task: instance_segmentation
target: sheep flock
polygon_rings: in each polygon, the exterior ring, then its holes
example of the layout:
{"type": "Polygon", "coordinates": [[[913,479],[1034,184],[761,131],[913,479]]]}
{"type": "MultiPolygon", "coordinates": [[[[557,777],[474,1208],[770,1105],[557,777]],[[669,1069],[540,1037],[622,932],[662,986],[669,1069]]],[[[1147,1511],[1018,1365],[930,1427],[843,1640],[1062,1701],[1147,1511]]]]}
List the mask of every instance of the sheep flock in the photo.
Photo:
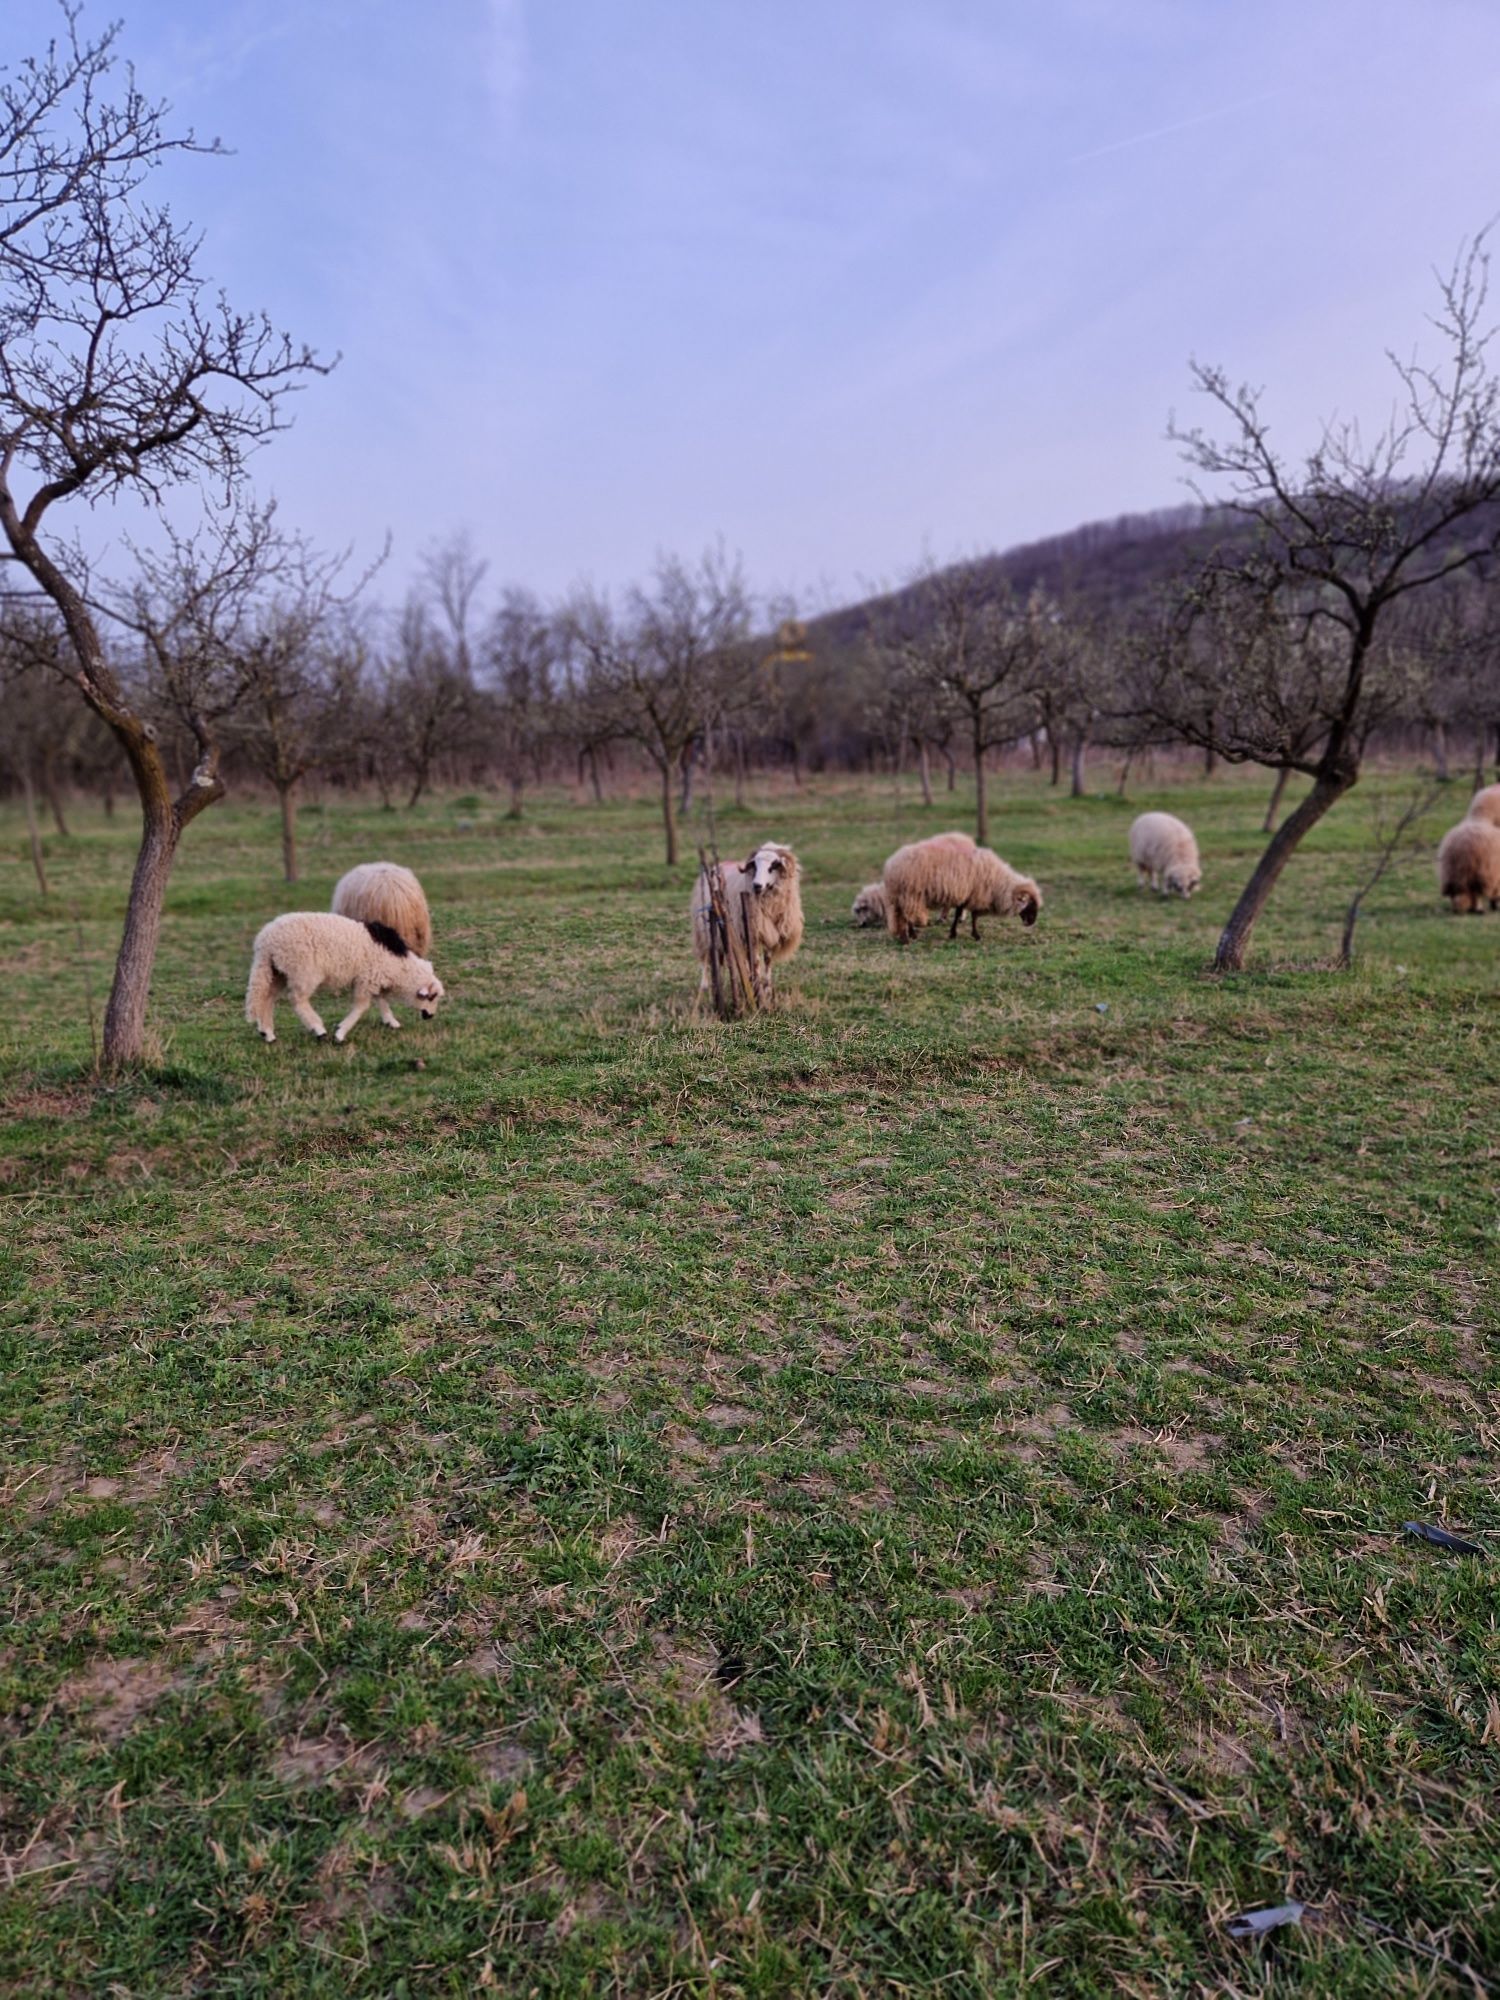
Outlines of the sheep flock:
{"type": "MultiPolygon", "coordinates": [[[[246,1004],[246,1019],[273,1043],[275,1003],[285,995],[309,1033],[321,1039],[327,1032],[311,1001],[318,990],[349,991],[354,1003],[332,1035],[341,1044],[372,1004],[390,1029],[400,1025],[389,1004],[392,997],[413,1001],[428,1019],[446,992],[429,959],[434,929],[426,894],[413,871],[392,861],[372,861],[352,867],[337,881],[330,912],[292,912],[267,922],[255,939],[246,1004]]],[[[906,946],[939,914],[948,918],[951,940],[966,915],[976,940],[981,916],[1014,917],[1027,930],[1037,924],[1045,899],[1037,881],[958,830],[902,844],[855,896],[850,914],[856,927],[883,930],[906,946]]],[[[701,870],[690,906],[690,932],[700,970],[699,997],[708,992],[715,908],[727,922],[726,958],[732,975],[769,1003],[775,969],[797,954],[805,935],[800,859],[786,842],[766,839],[742,861],[717,862],[717,882],[701,870]]],[[[1476,791],[1465,818],[1445,834],[1437,850],[1438,885],[1456,914],[1500,910],[1500,783],[1476,791]]],[[[1176,815],[1154,809],[1138,816],[1128,830],[1128,854],[1140,886],[1188,898],[1201,886],[1203,871],[1194,831],[1176,815]]]]}

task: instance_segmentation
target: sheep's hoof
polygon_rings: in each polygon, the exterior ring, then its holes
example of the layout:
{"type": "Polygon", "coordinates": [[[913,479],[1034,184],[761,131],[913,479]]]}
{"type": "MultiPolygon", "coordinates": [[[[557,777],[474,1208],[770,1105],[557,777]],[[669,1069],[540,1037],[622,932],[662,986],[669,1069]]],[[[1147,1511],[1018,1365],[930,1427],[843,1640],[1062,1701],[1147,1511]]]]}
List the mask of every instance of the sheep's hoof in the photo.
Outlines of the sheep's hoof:
{"type": "Polygon", "coordinates": [[[336,1044],[341,1045],[345,1042],[345,1037],[342,1030],[336,1030],[334,1036],[334,1040],[336,1044]]]}
{"type": "Polygon", "coordinates": [[[400,1020],[392,1019],[383,1024],[389,1029],[394,1030],[399,1030],[401,1026],[400,1020]]]}
{"type": "Polygon", "coordinates": [[[269,1044],[274,1042],[276,1038],[274,1033],[262,1029],[259,1031],[263,1041],[269,1044]]]}
{"type": "Polygon", "coordinates": [[[314,1039],[321,1041],[327,1039],[327,1030],[319,1030],[314,1032],[314,1039]]]}

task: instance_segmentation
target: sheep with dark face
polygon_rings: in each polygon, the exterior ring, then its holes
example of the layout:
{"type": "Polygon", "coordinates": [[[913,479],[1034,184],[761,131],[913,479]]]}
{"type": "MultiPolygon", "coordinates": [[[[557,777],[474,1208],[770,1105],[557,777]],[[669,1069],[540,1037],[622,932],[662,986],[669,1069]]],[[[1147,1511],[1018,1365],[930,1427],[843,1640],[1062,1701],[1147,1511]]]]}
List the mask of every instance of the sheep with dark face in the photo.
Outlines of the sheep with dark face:
{"type": "MultiPolygon", "coordinates": [[[[736,976],[747,984],[762,983],[768,998],[772,992],[773,967],[795,954],[804,934],[804,918],[800,895],[800,863],[788,845],[765,841],[743,863],[723,862],[720,866],[729,931],[729,946],[736,976]],[[753,960],[747,964],[745,945],[747,925],[753,960]]],[[[710,888],[706,872],[700,871],[690,908],[694,945],[701,966],[700,995],[709,990],[711,949],[710,888]]]]}
{"type": "Polygon", "coordinates": [[[1443,837],[1437,853],[1437,871],[1441,895],[1448,899],[1455,913],[1482,913],[1487,906],[1492,909],[1500,908],[1500,826],[1473,817],[1463,820],[1443,837]]]}
{"type": "Polygon", "coordinates": [[[1020,874],[990,849],[979,847],[965,834],[947,832],[901,847],[887,861],[881,874],[887,902],[886,921],[888,932],[900,942],[906,942],[928,924],[932,910],[953,910],[949,936],[955,937],[960,920],[967,910],[974,938],[979,938],[978,917],[991,914],[1017,916],[1026,928],[1036,924],[1043,898],[1037,882],[1020,874]]]}
{"type": "Polygon", "coordinates": [[[334,912],[360,921],[383,923],[402,937],[409,949],[425,958],[431,951],[432,925],[428,904],[420,882],[411,870],[385,860],[360,864],[343,875],[335,887],[331,907],[334,912]]]}
{"type": "Polygon", "coordinates": [[[1196,841],[1191,829],[1180,818],[1162,811],[1151,811],[1137,817],[1129,831],[1129,852],[1141,887],[1149,885],[1163,893],[1190,897],[1201,884],[1202,870],[1196,841]]]}
{"type": "Polygon", "coordinates": [[[401,1026],[388,1004],[389,995],[415,1000],[424,1018],[431,1018],[445,991],[430,962],[409,950],[403,938],[382,923],[360,921],[333,913],[306,912],[281,915],[263,926],[255,940],[246,999],[246,1017],[268,1043],[275,1041],[274,1006],[280,994],[288,994],[299,1019],[320,1040],[327,1034],[324,1024],[311,1004],[311,995],[324,986],[337,991],[352,989],[354,1004],[334,1032],[334,1041],[341,1043],[373,1002],[388,1028],[401,1026]]]}

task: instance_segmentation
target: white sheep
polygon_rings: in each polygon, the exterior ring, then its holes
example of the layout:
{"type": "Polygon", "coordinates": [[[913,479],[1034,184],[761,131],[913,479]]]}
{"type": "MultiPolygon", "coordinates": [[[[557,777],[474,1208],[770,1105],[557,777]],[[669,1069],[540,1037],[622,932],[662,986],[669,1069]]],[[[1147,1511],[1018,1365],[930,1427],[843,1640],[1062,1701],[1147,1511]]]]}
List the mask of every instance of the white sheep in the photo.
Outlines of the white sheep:
{"type": "Polygon", "coordinates": [[[1129,852],[1142,888],[1148,884],[1164,894],[1176,893],[1188,898],[1199,887],[1203,876],[1195,837],[1185,822],[1166,812],[1154,811],[1139,815],[1129,830],[1129,852]]]}
{"type": "Polygon", "coordinates": [[[1475,794],[1469,806],[1467,815],[1469,819],[1500,827],[1500,784],[1493,784],[1481,788],[1475,794]]]}
{"type": "Polygon", "coordinates": [[[1437,851],[1437,871],[1441,895],[1449,900],[1455,913],[1482,913],[1486,904],[1492,909],[1500,908],[1500,826],[1470,816],[1444,835],[1437,851]]]}
{"type": "Polygon", "coordinates": [[[341,1044],[373,1002],[387,1027],[401,1026],[387,1002],[388,994],[415,1000],[424,1018],[431,1018],[445,991],[430,962],[413,952],[393,929],[376,921],[363,922],[338,914],[304,911],[279,916],[262,927],[255,940],[246,999],[246,1017],[268,1043],[275,1041],[274,1008],[280,993],[288,993],[299,1020],[320,1040],[326,1035],[325,1025],[310,1003],[312,994],[325,986],[337,991],[352,989],[354,1005],[334,1031],[334,1040],[341,1044]]]}
{"type": "Polygon", "coordinates": [[[863,928],[884,928],[886,920],[886,896],[883,881],[877,880],[865,885],[858,893],[852,905],[851,914],[856,925],[863,928]]]}
{"type": "MultiPolygon", "coordinates": [[[[745,951],[745,925],[747,920],[756,970],[769,999],[772,992],[772,967],[794,955],[803,939],[804,919],[799,886],[801,866],[793,851],[782,843],[764,842],[742,863],[720,863],[729,932],[729,943],[735,976],[750,983],[745,951]]],[[[709,884],[705,871],[700,871],[690,907],[694,945],[701,966],[700,995],[709,990],[711,941],[709,884]]]]}
{"type": "Polygon", "coordinates": [[[953,832],[931,836],[898,849],[885,863],[882,879],[886,897],[886,924],[891,936],[904,943],[926,925],[933,909],[954,911],[949,935],[955,937],[960,919],[967,909],[974,937],[979,938],[978,917],[989,914],[1016,915],[1027,928],[1036,923],[1043,901],[1037,882],[1020,874],[990,849],[979,847],[965,834],[953,832]]]}
{"type": "Polygon", "coordinates": [[[362,922],[380,922],[396,932],[411,950],[424,957],[431,953],[432,927],[429,909],[421,884],[413,872],[403,866],[386,861],[376,861],[358,865],[342,876],[334,889],[331,911],[362,922]]]}

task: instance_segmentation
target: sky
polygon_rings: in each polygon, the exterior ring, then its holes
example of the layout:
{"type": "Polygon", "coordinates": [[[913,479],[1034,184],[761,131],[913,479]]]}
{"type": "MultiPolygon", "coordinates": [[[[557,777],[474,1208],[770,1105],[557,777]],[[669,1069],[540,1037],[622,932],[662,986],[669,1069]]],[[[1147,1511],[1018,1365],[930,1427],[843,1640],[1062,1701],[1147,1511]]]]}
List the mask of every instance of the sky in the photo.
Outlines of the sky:
{"type": "MultiPolygon", "coordinates": [[[[1275,440],[1294,453],[1329,415],[1383,421],[1395,382],[1386,351],[1429,347],[1436,272],[1500,209],[1500,8],[1484,0],[848,0],[163,0],[116,0],[141,86],[232,155],[173,166],[171,202],[203,231],[202,268],[230,295],[340,362],[299,397],[294,426],[256,461],[256,482],[288,524],[363,561],[392,539],[379,594],[400,595],[429,551],[466,533],[495,585],[520,583],[551,599],[583,579],[613,590],[645,575],[663,551],[693,555],[722,539],[757,588],[820,610],[898,580],[924,559],[965,556],[1188,498],[1167,422],[1201,419],[1188,371],[1194,356],[1264,388],[1275,440]]],[[[4,0],[0,64],[40,49],[59,20],[53,0],[4,0]]]]}

